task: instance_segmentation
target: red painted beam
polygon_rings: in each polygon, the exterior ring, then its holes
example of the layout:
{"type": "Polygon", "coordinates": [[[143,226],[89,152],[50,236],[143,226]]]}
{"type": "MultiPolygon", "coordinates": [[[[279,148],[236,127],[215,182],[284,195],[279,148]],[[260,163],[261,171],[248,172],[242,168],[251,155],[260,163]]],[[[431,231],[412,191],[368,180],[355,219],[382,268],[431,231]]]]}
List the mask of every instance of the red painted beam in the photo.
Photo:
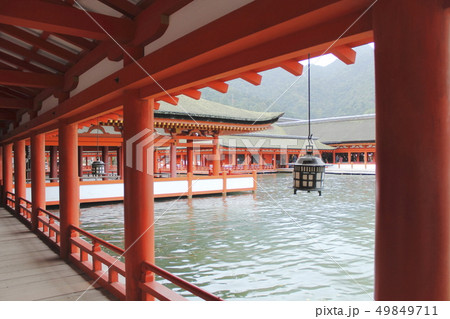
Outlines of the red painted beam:
{"type": "Polygon", "coordinates": [[[15,70],[17,69],[13,67],[8,64],[5,63],[0,61],[0,69],[15,70]]]}
{"type": "Polygon", "coordinates": [[[346,45],[336,47],[329,51],[348,66],[350,64],[354,64],[356,59],[356,53],[353,49],[346,45]]]}
{"type": "Polygon", "coordinates": [[[15,86],[16,87],[9,87],[11,88],[18,92],[28,95],[32,95],[33,96],[39,93],[40,91],[41,90],[36,88],[22,87],[23,86],[19,87],[15,86]]]}
{"type": "Polygon", "coordinates": [[[166,94],[159,98],[159,101],[163,101],[170,104],[175,105],[175,106],[178,105],[179,99],[178,97],[170,95],[170,96],[166,94]]]}
{"type": "Polygon", "coordinates": [[[16,88],[6,87],[0,86],[0,92],[10,97],[22,99],[27,99],[31,97],[30,94],[23,93],[22,91],[18,91],[14,89],[16,88]]]}
{"type": "Polygon", "coordinates": [[[90,50],[94,49],[97,45],[97,42],[88,40],[88,39],[78,37],[69,35],[65,35],[54,33],[53,32],[53,36],[61,39],[84,50],[90,50]]]}
{"type": "Polygon", "coordinates": [[[13,26],[5,25],[0,24],[0,31],[25,42],[38,48],[48,52],[61,58],[71,62],[78,60],[78,55],[71,52],[56,45],[46,41],[46,40],[20,29],[13,26]]]}
{"type": "Polygon", "coordinates": [[[166,31],[169,23],[169,15],[177,11],[192,1],[193,0],[158,0],[154,1],[136,17],[136,33],[132,43],[134,45],[145,45],[158,38],[166,31]]]}
{"type": "Polygon", "coordinates": [[[46,73],[50,71],[48,71],[42,68],[25,61],[12,56],[1,51],[0,52],[0,60],[2,60],[21,69],[33,72],[41,73],[46,73]]]}
{"type": "Polygon", "coordinates": [[[132,39],[134,32],[134,23],[130,20],[113,17],[92,12],[88,15],[82,10],[69,6],[59,5],[38,0],[24,0],[18,1],[0,0],[0,6],[2,9],[0,12],[0,20],[5,24],[32,28],[57,33],[108,41],[109,37],[92,19],[96,21],[117,41],[126,43],[132,39]]]}
{"type": "Polygon", "coordinates": [[[99,1],[119,12],[130,18],[133,18],[139,14],[140,10],[140,8],[126,0],[97,0],[99,1]]]}
{"type": "Polygon", "coordinates": [[[63,77],[58,75],[37,73],[23,72],[19,71],[7,70],[0,70],[0,84],[4,85],[21,86],[41,88],[58,87],[62,86],[63,81],[63,77]]]}
{"type": "Polygon", "coordinates": [[[237,76],[248,82],[256,86],[261,84],[262,78],[262,76],[261,75],[257,73],[252,71],[249,71],[237,76]]]}
{"type": "Polygon", "coordinates": [[[65,73],[64,78],[65,76],[64,87],[64,91],[68,91],[75,88],[78,83],[77,80],[78,76],[79,76],[94,66],[107,57],[109,51],[115,44],[106,41],[101,43],[94,49],[84,56],[73,66],[65,73]]]}
{"type": "Polygon", "coordinates": [[[187,89],[183,91],[180,93],[196,100],[199,100],[201,97],[201,92],[197,90],[191,89],[187,89]]]}
{"type": "Polygon", "coordinates": [[[10,98],[6,98],[0,97],[0,108],[17,109],[23,109],[21,108],[29,109],[33,107],[33,100],[31,99],[26,99],[10,98]]]}
{"type": "Polygon", "coordinates": [[[0,110],[0,120],[4,120],[13,121],[17,119],[15,111],[7,110],[0,110]]]}
{"type": "MultiPolygon", "coordinates": [[[[237,76],[245,71],[266,69],[270,66],[276,66],[287,60],[305,56],[310,52],[325,51],[371,3],[370,1],[356,1],[348,0],[301,2],[300,6],[297,0],[287,0],[280,3],[267,0],[253,2],[187,35],[140,59],[139,63],[163,85],[171,94],[191,88],[196,89],[217,84],[223,78],[237,76]],[[261,23],[261,19],[250,19],[261,15],[268,19],[261,23]],[[235,21],[245,21],[245,28],[235,21]],[[198,42],[199,45],[191,45],[198,42]]],[[[121,96],[124,89],[148,86],[140,90],[141,97],[150,96],[157,98],[163,95],[161,88],[151,87],[152,80],[135,64],[129,64],[121,70],[114,73],[60,104],[57,110],[45,113],[6,135],[2,141],[9,141],[13,136],[27,135],[30,128],[44,129],[52,127],[60,118],[74,115],[81,116],[85,112],[93,110],[99,105],[121,96]],[[119,82],[114,80],[120,78],[119,82]]],[[[340,40],[338,44],[361,45],[373,41],[370,11],[356,23],[340,40]]],[[[227,85],[222,82],[222,87],[227,85]]]]}
{"type": "Polygon", "coordinates": [[[0,47],[1,47],[11,52],[19,55],[30,60],[37,62],[49,68],[60,72],[64,72],[67,70],[67,66],[56,61],[39,54],[7,40],[0,38],[0,47]]]}
{"type": "MultiPolygon", "coordinates": [[[[194,0],[156,0],[147,5],[143,11],[141,12],[134,18],[136,26],[136,32],[133,39],[125,49],[132,55],[133,48],[141,48],[162,36],[167,29],[169,24],[169,16],[187,4],[194,0]]],[[[128,54],[124,54],[123,49],[117,46],[114,46],[108,55],[109,58],[115,61],[128,56],[128,54]]],[[[135,60],[143,56],[142,55],[138,56],[134,56],[135,60]]]]}
{"type": "MultiPolygon", "coordinates": [[[[141,97],[151,97],[158,98],[160,91],[159,84],[167,91],[172,94],[172,89],[177,91],[188,88],[182,85],[188,83],[191,88],[214,79],[220,78],[225,80],[235,77],[245,71],[264,69],[264,67],[278,65],[289,59],[298,59],[312,51],[325,53],[335,41],[355,20],[362,12],[358,12],[307,30],[303,30],[282,36],[275,40],[252,47],[245,50],[239,50],[226,56],[204,64],[199,67],[194,66],[192,69],[184,63],[170,67],[159,73],[153,73],[154,77],[160,79],[158,84],[152,83],[141,89],[141,97]],[[166,78],[163,73],[168,74],[166,78]],[[298,41],[301,37],[302,41],[298,41]]],[[[338,41],[336,45],[368,43],[372,41],[371,22],[370,13],[363,17],[338,41]]],[[[151,70],[152,66],[145,63],[140,64],[152,74],[151,70]]],[[[156,50],[155,55],[161,53],[156,50]]],[[[140,61],[145,61],[146,57],[140,61]]]]}
{"type": "Polygon", "coordinates": [[[220,81],[215,81],[208,83],[206,86],[211,88],[221,93],[227,93],[229,86],[227,83],[220,81]]]}
{"type": "Polygon", "coordinates": [[[292,59],[284,61],[280,64],[280,67],[292,74],[296,76],[298,76],[302,75],[303,71],[303,65],[296,60],[292,59]]]}

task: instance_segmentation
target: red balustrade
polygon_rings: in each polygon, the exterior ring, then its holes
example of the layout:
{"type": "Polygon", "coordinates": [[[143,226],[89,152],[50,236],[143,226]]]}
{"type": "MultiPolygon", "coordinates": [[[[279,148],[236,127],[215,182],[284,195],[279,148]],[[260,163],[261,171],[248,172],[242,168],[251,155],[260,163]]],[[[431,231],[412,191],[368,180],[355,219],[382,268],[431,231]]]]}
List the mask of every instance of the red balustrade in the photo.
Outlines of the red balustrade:
{"type": "MultiPolygon", "coordinates": [[[[78,227],[71,226],[71,250],[70,261],[96,281],[95,283],[105,288],[122,301],[126,299],[125,281],[126,275],[124,262],[120,260],[125,254],[124,250],[101,239],[78,227]],[[110,254],[115,253],[115,257],[110,254]]],[[[187,300],[186,298],[159,283],[154,280],[156,274],[177,286],[207,301],[221,301],[222,299],[178,277],[155,265],[150,263],[144,262],[142,266],[141,287],[143,300],[153,300],[154,298],[164,301],[176,301],[187,300]]],[[[60,246],[60,218],[44,209],[38,208],[38,225],[37,230],[39,236],[50,243],[57,251],[60,246]]],[[[32,203],[24,198],[20,198],[20,215],[21,219],[27,223],[31,223],[31,211],[32,203]]],[[[6,205],[13,214],[15,210],[15,194],[7,191],[6,205]]]]}
{"type": "Polygon", "coordinates": [[[60,245],[60,232],[59,221],[60,221],[59,217],[39,207],[38,212],[38,226],[37,230],[46,238],[53,244],[57,247],[61,246],[60,245]]]}
{"type": "Polygon", "coordinates": [[[31,211],[32,203],[29,201],[23,198],[19,198],[19,204],[20,206],[19,210],[19,214],[23,217],[23,221],[29,226],[31,225],[31,211]]]}
{"type": "Polygon", "coordinates": [[[125,263],[102,250],[102,247],[115,253],[122,257],[124,250],[101,239],[77,227],[71,226],[71,251],[70,260],[98,283],[122,301],[126,299],[125,288],[125,263]],[[119,275],[123,277],[122,283],[119,280],[119,275]],[[85,240],[79,236],[85,237],[88,241],[85,240]]]}
{"type": "Polygon", "coordinates": [[[158,283],[154,281],[154,274],[155,274],[169,281],[179,287],[190,292],[194,295],[199,297],[204,300],[209,301],[222,301],[222,299],[180,278],[153,264],[146,262],[144,262],[142,266],[142,277],[141,288],[144,295],[144,300],[149,300],[149,295],[163,301],[178,301],[187,300],[187,299],[158,283]]]}
{"type": "Polygon", "coordinates": [[[15,194],[11,192],[6,192],[6,203],[7,209],[8,207],[10,211],[15,209],[15,194]]]}

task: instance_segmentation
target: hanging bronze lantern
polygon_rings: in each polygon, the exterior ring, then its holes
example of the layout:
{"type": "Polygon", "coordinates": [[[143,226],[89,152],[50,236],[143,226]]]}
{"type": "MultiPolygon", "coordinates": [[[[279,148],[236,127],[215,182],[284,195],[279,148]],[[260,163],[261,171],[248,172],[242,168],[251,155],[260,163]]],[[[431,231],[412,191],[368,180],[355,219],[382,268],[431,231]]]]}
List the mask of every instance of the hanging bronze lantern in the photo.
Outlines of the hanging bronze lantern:
{"type": "Polygon", "coordinates": [[[313,155],[313,148],[311,144],[306,147],[307,154],[299,158],[298,159],[294,166],[294,170],[293,174],[294,182],[293,189],[294,187],[294,194],[297,194],[297,190],[306,191],[318,191],[320,197],[322,191],[325,173],[325,164],[322,159],[313,155]]]}
{"type": "MultiPolygon", "coordinates": [[[[93,176],[101,176],[105,174],[105,163],[97,157],[97,160],[91,163],[91,172],[93,176]]],[[[97,135],[96,133],[97,141],[97,156],[99,152],[99,136],[98,132],[99,124],[98,117],[97,120],[97,135]]]]}
{"type": "Polygon", "coordinates": [[[296,194],[297,190],[308,191],[318,191],[320,197],[322,191],[325,172],[325,164],[320,157],[313,156],[313,147],[311,130],[310,107],[310,56],[308,53],[308,144],[306,147],[306,155],[298,158],[294,166],[293,176],[294,184],[293,186],[294,190],[294,194],[296,194]]]}
{"type": "Polygon", "coordinates": [[[104,175],[105,171],[105,163],[102,161],[98,159],[92,163],[91,166],[91,171],[92,175],[97,176],[99,176],[104,175]]]}

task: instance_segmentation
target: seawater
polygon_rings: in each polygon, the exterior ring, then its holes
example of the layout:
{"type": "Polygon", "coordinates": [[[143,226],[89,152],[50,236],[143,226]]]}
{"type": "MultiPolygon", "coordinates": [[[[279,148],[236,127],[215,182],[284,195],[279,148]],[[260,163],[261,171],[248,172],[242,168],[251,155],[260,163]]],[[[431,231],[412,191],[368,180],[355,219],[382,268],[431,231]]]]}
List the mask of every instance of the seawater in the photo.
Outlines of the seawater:
{"type": "MultiPolygon", "coordinates": [[[[230,194],[226,197],[214,196],[161,200],[155,202],[155,252],[157,265],[198,286],[227,300],[373,300],[374,229],[375,215],[375,176],[326,175],[325,188],[320,197],[317,192],[299,192],[293,195],[291,174],[258,175],[258,191],[254,194],[248,193],[230,194]]],[[[81,211],[81,228],[123,248],[123,203],[117,204],[83,207],[81,211]]],[[[169,287],[190,298],[190,294],[169,284],[169,287]]]]}

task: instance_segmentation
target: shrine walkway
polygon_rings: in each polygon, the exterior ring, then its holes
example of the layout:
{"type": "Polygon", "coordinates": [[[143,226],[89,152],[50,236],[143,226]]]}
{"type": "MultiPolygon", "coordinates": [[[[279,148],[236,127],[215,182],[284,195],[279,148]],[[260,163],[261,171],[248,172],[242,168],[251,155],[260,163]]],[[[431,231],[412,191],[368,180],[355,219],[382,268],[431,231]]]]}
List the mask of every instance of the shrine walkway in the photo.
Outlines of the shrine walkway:
{"type": "Polygon", "coordinates": [[[87,300],[98,301],[116,300],[106,290],[90,287],[91,281],[80,271],[66,263],[34,234],[17,219],[3,208],[0,208],[0,301],[58,300],[63,301],[87,300]]]}

